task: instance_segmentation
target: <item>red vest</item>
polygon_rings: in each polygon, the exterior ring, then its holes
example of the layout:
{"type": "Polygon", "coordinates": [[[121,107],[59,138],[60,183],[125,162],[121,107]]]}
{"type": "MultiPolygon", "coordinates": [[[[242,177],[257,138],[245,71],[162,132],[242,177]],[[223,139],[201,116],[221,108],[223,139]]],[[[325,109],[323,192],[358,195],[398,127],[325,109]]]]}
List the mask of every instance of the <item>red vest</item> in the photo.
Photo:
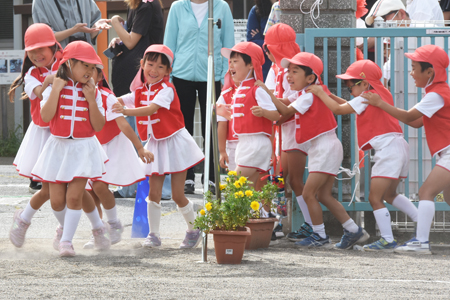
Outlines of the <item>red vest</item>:
{"type": "MultiPolygon", "coordinates": [[[[35,124],[40,127],[48,127],[49,123],[44,122],[42,119],[40,112],[41,108],[40,105],[40,101],[41,101],[37,96],[33,99],[30,98],[30,111],[33,122],[35,124]]],[[[51,71],[44,67],[39,68],[35,67],[33,67],[30,71],[30,75],[37,79],[39,82],[43,83],[46,77],[51,74],[55,73],[55,71],[51,71]]],[[[58,66],[56,62],[53,66],[57,65],[56,66],[56,70],[58,66]]]]}
{"type": "MultiPolygon", "coordinates": [[[[337,124],[334,115],[330,109],[325,105],[321,99],[316,96],[312,94],[314,98],[312,104],[308,110],[302,115],[296,113],[295,117],[296,127],[296,131],[295,135],[297,144],[301,144],[307,142],[322,134],[330,131],[336,128],[337,124]]],[[[325,92],[329,95],[330,93],[328,89],[324,84],[322,86],[325,92]]],[[[302,94],[306,92],[303,91],[302,94]]]]}
{"type": "Polygon", "coordinates": [[[426,88],[426,93],[434,92],[440,95],[444,100],[444,106],[439,110],[430,118],[423,116],[423,122],[426,134],[427,143],[430,150],[432,157],[443,149],[450,145],[450,134],[449,130],[450,126],[450,89],[447,83],[443,82],[437,82],[426,88]]]}
{"type": "MultiPolygon", "coordinates": [[[[105,144],[109,142],[115,137],[120,134],[121,131],[118,126],[116,120],[115,122],[115,119],[110,121],[106,121],[104,126],[101,131],[95,133],[99,141],[102,145],[105,144]]],[[[108,89],[104,87],[100,87],[99,90],[101,94],[103,106],[106,112],[107,109],[107,99],[110,94],[114,95],[113,92],[108,89]]]]}
{"type": "Polygon", "coordinates": [[[267,118],[254,116],[251,110],[251,107],[258,106],[255,96],[256,90],[259,87],[254,85],[255,81],[253,78],[242,82],[240,87],[236,91],[233,101],[232,108],[232,127],[234,135],[240,135],[262,133],[268,136],[271,136],[272,130],[272,121],[268,120],[267,118]]]}
{"type": "Polygon", "coordinates": [[[65,138],[73,137],[74,138],[86,138],[94,136],[95,132],[91,124],[89,114],[89,105],[82,91],[82,84],[78,82],[74,88],[73,81],[69,80],[68,84],[62,89],[55,114],[53,118],[50,122],[50,130],[53,135],[58,137],[65,138]]]}
{"type": "MultiPolygon", "coordinates": [[[[368,105],[366,109],[360,115],[356,115],[357,128],[358,136],[358,144],[360,149],[365,151],[373,148],[368,142],[375,137],[385,134],[390,133],[402,133],[402,130],[399,124],[398,120],[391,116],[387,113],[379,108],[371,105],[368,105]]],[[[394,106],[392,99],[381,99],[384,101],[393,106],[394,106]]],[[[369,92],[376,93],[373,89],[369,92]]]]}
{"type": "Polygon", "coordinates": [[[139,134],[142,141],[147,141],[149,133],[147,129],[148,124],[151,124],[152,132],[153,137],[157,140],[168,138],[180,130],[184,128],[184,118],[181,111],[179,99],[174,86],[169,82],[165,80],[161,80],[160,82],[150,85],[150,91],[146,84],[135,90],[135,108],[149,106],[152,100],[157,96],[158,92],[165,88],[172,88],[174,93],[174,98],[170,106],[170,111],[162,107],[158,109],[155,113],[150,116],[144,116],[136,117],[136,121],[139,134]]]}
{"type": "MultiPolygon", "coordinates": [[[[231,104],[236,90],[236,89],[231,87],[221,93],[222,97],[223,97],[226,104],[231,104]]],[[[232,121],[228,121],[227,124],[227,131],[226,140],[238,140],[238,138],[233,135],[232,121]]]]}

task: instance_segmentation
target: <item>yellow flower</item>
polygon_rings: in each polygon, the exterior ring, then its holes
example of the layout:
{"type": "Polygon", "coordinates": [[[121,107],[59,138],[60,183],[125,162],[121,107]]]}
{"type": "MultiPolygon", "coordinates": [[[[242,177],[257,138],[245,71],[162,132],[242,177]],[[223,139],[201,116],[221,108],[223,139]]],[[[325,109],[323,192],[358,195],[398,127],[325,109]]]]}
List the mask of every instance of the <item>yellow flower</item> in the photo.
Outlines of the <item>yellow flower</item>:
{"type": "Polygon", "coordinates": [[[255,211],[259,210],[260,205],[259,202],[255,201],[251,202],[251,208],[255,211]]]}
{"type": "Polygon", "coordinates": [[[239,197],[239,193],[237,192],[234,193],[235,198],[238,198],[239,197]]]}
{"type": "Polygon", "coordinates": [[[242,186],[247,180],[247,178],[242,176],[242,177],[239,178],[239,182],[241,182],[242,186]]]}
{"type": "Polygon", "coordinates": [[[226,188],[226,184],[220,184],[219,186],[220,190],[222,190],[226,188]]]}
{"type": "Polygon", "coordinates": [[[253,192],[251,190],[247,190],[246,192],[245,190],[245,195],[249,197],[253,196],[253,192]]]}
{"type": "Polygon", "coordinates": [[[227,176],[226,181],[229,182],[230,180],[229,176],[228,178],[227,176]]]}
{"type": "Polygon", "coordinates": [[[240,188],[242,185],[240,181],[236,181],[234,184],[236,188],[240,188]]]}
{"type": "Polygon", "coordinates": [[[229,171],[228,174],[228,176],[233,176],[231,175],[237,176],[237,172],[235,171],[229,171]]]}
{"type": "Polygon", "coordinates": [[[200,213],[203,217],[206,213],[204,209],[201,209],[200,212],[200,213]]]}
{"type": "Polygon", "coordinates": [[[208,203],[206,203],[205,207],[207,211],[210,211],[212,209],[212,205],[209,201],[208,203]]]}
{"type": "Polygon", "coordinates": [[[238,192],[239,196],[239,197],[243,198],[244,197],[244,193],[241,191],[238,192]]]}

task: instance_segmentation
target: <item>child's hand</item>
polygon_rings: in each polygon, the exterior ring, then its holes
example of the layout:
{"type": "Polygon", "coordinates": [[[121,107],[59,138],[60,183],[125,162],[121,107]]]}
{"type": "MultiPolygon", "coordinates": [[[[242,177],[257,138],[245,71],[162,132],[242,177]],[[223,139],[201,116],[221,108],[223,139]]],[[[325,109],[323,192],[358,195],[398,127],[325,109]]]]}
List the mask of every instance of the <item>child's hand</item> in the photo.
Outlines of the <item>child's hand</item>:
{"type": "Polygon", "coordinates": [[[48,75],[45,79],[41,87],[39,88],[35,88],[33,91],[36,96],[40,99],[42,100],[43,97],[42,94],[49,85],[52,84],[55,76],[53,73],[52,75],[48,75]]]}
{"type": "Polygon", "coordinates": [[[226,152],[222,152],[224,153],[220,153],[219,163],[222,168],[227,169],[228,167],[229,162],[229,158],[226,152]]]}
{"type": "Polygon", "coordinates": [[[216,114],[221,116],[227,119],[227,120],[231,120],[231,105],[229,104],[217,104],[216,107],[216,114]]]}
{"type": "Polygon", "coordinates": [[[254,116],[259,117],[263,117],[264,115],[264,109],[259,106],[253,106],[251,109],[254,116]]]}
{"type": "Polygon", "coordinates": [[[260,87],[266,91],[266,92],[270,94],[270,92],[266,85],[260,80],[258,80],[253,84],[260,87]]]}
{"type": "Polygon", "coordinates": [[[95,102],[95,98],[96,88],[94,80],[91,77],[86,84],[83,84],[82,89],[83,94],[84,94],[86,99],[88,102],[89,103],[95,102]]]}
{"type": "Polygon", "coordinates": [[[55,77],[53,81],[52,89],[59,91],[60,91],[67,85],[67,81],[64,80],[64,79],[57,77],[55,77]]]}
{"type": "Polygon", "coordinates": [[[317,96],[319,93],[323,91],[323,87],[320,85],[312,84],[314,85],[310,85],[306,90],[307,93],[312,93],[317,96]]]}
{"type": "Polygon", "coordinates": [[[148,164],[154,161],[154,157],[153,153],[149,151],[143,147],[142,148],[138,150],[138,154],[140,158],[143,162],[148,164]]]}
{"type": "Polygon", "coordinates": [[[369,104],[376,107],[379,107],[382,103],[383,102],[381,98],[378,94],[370,92],[360,95],[364,98],[366,99],[366,101],[362,101],[362,103],[367,104],[369,104]]]}
{"type": "Polygon", "coordinates": [[[112,107],[112,111],[115,113],[121,113],[123,114],[125,110],[123,105],[119,102],[116,102],[112,107]]]}

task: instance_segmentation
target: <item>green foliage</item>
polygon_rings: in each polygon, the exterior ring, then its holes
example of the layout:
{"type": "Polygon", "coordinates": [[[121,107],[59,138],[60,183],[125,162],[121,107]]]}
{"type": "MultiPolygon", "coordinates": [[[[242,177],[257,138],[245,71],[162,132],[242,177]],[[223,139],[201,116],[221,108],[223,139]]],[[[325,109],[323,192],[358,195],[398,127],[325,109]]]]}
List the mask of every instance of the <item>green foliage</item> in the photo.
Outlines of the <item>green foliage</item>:
{"type": "Polygon", "coordinates": [[[21,132],[22,128],[19,124],[15,130],[10,130],[7,136],[0,139],[0,157],[8,157],[15,156],[19,148],[22,141],[21,132]]]}

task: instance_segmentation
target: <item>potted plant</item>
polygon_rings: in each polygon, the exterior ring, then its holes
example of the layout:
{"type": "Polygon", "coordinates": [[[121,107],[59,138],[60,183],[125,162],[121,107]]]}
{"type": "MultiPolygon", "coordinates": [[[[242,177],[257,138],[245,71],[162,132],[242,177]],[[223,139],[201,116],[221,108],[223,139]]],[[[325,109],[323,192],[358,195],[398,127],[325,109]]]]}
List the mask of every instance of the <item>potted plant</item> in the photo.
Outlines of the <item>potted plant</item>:
{"type": "Polygon", "coordinates": [[[252,215],[252,207],[259,209],[259,204],[258,200],[259,194],[249,187],[247,178],[237,176],[236,171],[229,171],[225,184],[220,184],[220,188],[222,195],[222,199],[212,199],[212,195],[209,191],[205,195],[207,202],[204,208],[199,211],[200,215],[195,219],[194,226],[199,228],[206,233],[213,233],[216,258],[219,264],[238,264],[241,262],[245,247],[246,239],[250,234],[250,230],[246,225],[247,221],[252,215]]]}
{"type": "Polygon", "coordinates": [[[270,182],[263,186],[261,192],[258,192],[258,196],[260,204],[258,207],[253,207],[252,217],[247,222],[246,226],[250,228],[251,232],[251,236],[247,240],[245,249],[250,250],[261,248],[268,248],[271,240],[274,223],[278,220],[274,217],[270,217],[272,216],[273,201],[276,197],[278,192],[278,186],[271,182],[270,182]]]}

